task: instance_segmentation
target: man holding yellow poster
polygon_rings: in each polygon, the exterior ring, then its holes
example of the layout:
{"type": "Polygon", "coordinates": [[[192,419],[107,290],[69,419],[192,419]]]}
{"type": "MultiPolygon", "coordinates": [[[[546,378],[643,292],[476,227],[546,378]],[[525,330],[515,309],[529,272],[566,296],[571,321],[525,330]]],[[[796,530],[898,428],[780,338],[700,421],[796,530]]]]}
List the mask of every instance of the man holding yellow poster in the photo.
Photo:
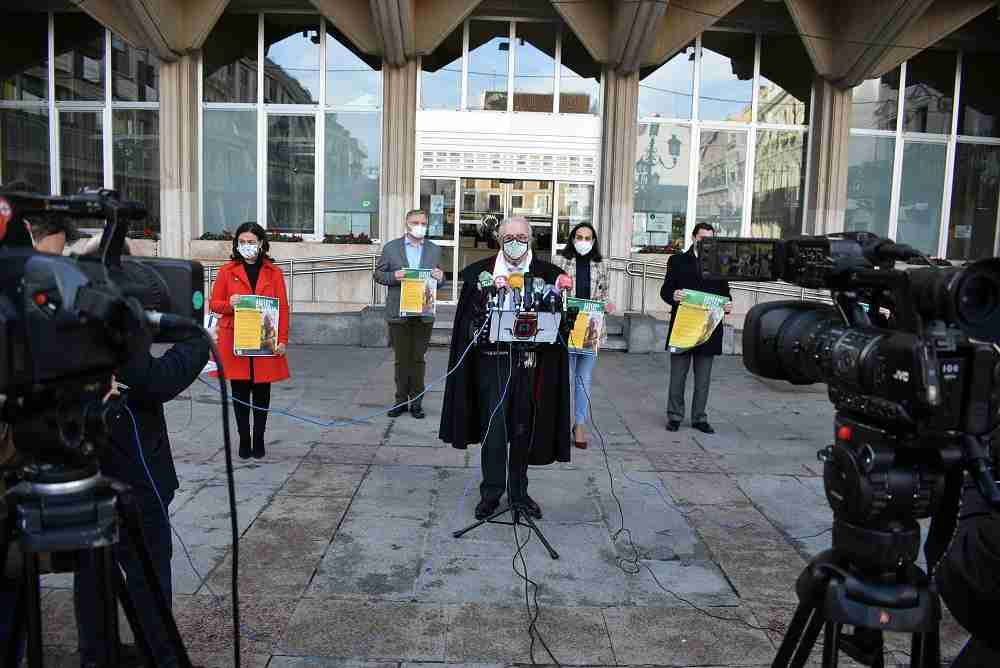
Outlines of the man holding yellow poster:
{"type": "Polygon", "coordinates": [[[672,311],[666,348],[670,353],[670,380],[667,413],[667,431],[678,431],[685,414],[685,388],[689,368],[694,365],[694,389],[691,417],[691,426],[707,435],[715,432],[708,422],[706,410],[714,356],[722,353],[723,328],[719,326],[725,315],[732,311],[731,293],[728,282],[703,278],[697,253],[697,242],[714,234],[714,228],[706,223],[697,223],[694,229],[692,245],[687,252],[671,256],[660,297],[671,306],[672,311]]]}

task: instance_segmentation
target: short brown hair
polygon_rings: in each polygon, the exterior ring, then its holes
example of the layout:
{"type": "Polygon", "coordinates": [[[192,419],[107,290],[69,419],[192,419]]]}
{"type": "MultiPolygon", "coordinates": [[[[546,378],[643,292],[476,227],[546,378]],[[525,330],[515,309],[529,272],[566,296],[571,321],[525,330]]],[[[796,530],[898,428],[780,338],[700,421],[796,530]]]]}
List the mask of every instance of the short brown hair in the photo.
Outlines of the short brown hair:
{"type": "Polygon", "coordinates": [[[410,217],[417,216],[421,216],[427,218],[428,216],[426,211],[422,209],[418,208],[414,209],[408,211],[404,217],[404,221],[408,220],[410,217]]]}

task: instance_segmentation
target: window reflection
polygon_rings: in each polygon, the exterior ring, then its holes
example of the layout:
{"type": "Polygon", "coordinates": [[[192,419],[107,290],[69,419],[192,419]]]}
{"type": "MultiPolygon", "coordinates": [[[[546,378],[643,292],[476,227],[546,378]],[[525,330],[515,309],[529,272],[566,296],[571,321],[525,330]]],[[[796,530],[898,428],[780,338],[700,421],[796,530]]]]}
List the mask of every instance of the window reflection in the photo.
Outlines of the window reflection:
{"type": "Polygon", "coordinates": [[[1000,188],[1000,146],[961,144],[957,146],[948,236],[948,248],[947,257],[955,259],[976,260],[994,256],[997,226],[998,192],[1000,188]]]}
{"type": "Polygon", "coordinates": [[[9,31],[4,38],[6,45],[3,57],[0,61],[0,99],[21,101],[44,100],[48,98],[48,15],[44,13],[29,13],[3,12],[0,16],[6,26],[17,26],[17,30],[9,31]]]}
{"type": "Polygon", "coordinates": [[[751,119],[751,109],[753,90],[755,39],[754,34],[723,32],[705,32],[702,37],[702,57],[699,102],[699,118],[705,120],[721,120],[748,123],[751,119]]]}
{"type": "Polygon", "coordinates": [[[339,112],[326,114],[325,145],[324,234],[378,237],[379,184],[381,157],[381,114],[374,112],[339,112]]]}
{"type": "Polygon", "coordinates": [[[1000,137],[1000,91],[994,78],[996,74],[997,56],[993,54],[976,54],[964,53],[962,61],[961,84],[958,133],[962,135],[982,137],[1000,137]]]}
{"type": "Polygon", "coordinates": [[[257,103],[257,52],[258,18],[256,14],[233,14],[225,13],[219,20],[206,40],[202,50],[203,74],[203,101],[208,102],[257,103]]]}
{"type": "Polygon", "coordinates": [[[704,222],[712,225],[718,236],[739,236],[741,232],[747,141],[745,132],[702,129],[699,150],[698,192],[696,210],[696,222],[704,222]]]}
{"type": "Polygon", "coordinates": [[[204,230],[208,232],[233,231],[245,221],[257,221],[257,132],[256,111],[206,110],[204,114],[203,124],[204,208],[203,214],[204,230]]]}
{"type": "Polygon", "coordinates": [[[814,76],[814,70],[800,38],[796,36],[782,37],[763,36],[761,45],[759,90],[758,99],[758,122],[791,125],[806,125],[809,120],[809,107],[814,76]]]}
{"type": "Polygon", "coordinates": [[[806,146],[806,133],[795,131],[761,130],[757,133],[756,143],[754,185],[751,219],[751,237],[784,238],[802,233],[803,195],[805,176],[804,170],[806,146]]]}
{"type": "Polygon", "coordinates": [[[898,117],[898,93],[900,73],[900,69],[896,68],[879,79],[868,79],[852,89],[851,128],[895,131],[898,117]]]}
{"type": "Polygon", "coordinates": [[[319,19],[314,16],[275,14],[265,14],[264,19],[264,49],[265,65],[264,102],[275,104],[307,104],[317,102],[319,97],[319,19]]]}
{"type": "Polygon", "coordinates": [[[160,214],[159,113],[154,110],[118,110],[113,111],[114,175],[114,188],[122,193],[123,198],[143,202],[147,208],[148,215],[141,225],[147,229],[160,230],[160,214]]]}
{"type": "Polygon", "coordinates": [[[895,146],[895,138],[860,136],[850,136],[848,150],[848,182],[847,205],[845,213],[845,231],[869,231],[881,237],[888,237],[893,166],[895,146]]]}
{"type": "Polygon", "coordinates": [[[104,188],[103,153],[103,126],[100,112],[75,112],[59,111],[60,146],[61,194],[66,195],[75,194],[83,188],[104,188]]]}
{"type": "Polygon", "coordinates": [[[0,109],[0,184],[6,184],[13,181],[25,181],[39,192],[50,193],[49,121],[47,109],[0,109]]]}
{"type": "Polygon", "coordinates": [[[104,101],[104,46],[105,28],[84,13],[56,13],[54,20],[56,99],[70,101],[104,101]]]}
{"type": "Polygon", "coordinates": [[[115,101],[158,101],[159,59],[146,49],[135,49],[117,35],[112,34],[112,73],[113,93],[115,101]]]}
{"type": "Polygon", "coordinates": [[[576,36],[568,26],[562,26],[562,39],[559,90],[560,88],[559,113],[580,113],[599,114],[601,66],[590,55],[576,36]]]}
{"type": "Polygon", "coordinates": [[[382,105],[382,86],[381,59],[360,53],[335,27],[327,23],[326,86],[327,105],[340,109],[380,109],[382,105]]]}
{"type": "Polygon", "coordinates": [[[904,146],[896,240],[911,245],[930,256],[938,254],[938,242],[941,226],[941,210],[944,188],[944,180],[947,148],[945,144],[906,142],[904,146]]]}
{"type": "Polygon", "coordinates": [[[463,34],[465,28],[458,26],[433,53],[423,56],[421,60],[422,75],[421,84],[421,109],[443,109],[458,110],[461,105],[463,34]]]}
{"type": "Polygon", "coordinates": [[[907,62],[906,83],[904,102],[903,131],[913,132],[947,134],[951,132],[951,124],[955,78],[956,58],[954,53],[929,50],[921,53],[907,62]]]}
{"type": "Polygon", "coordinates": [[[544,22],[518,22],[515,26],[516,49],[515,56],[514,89],[513,111],[542,112],[552,113],[554,104],[555,68],[555,54],[558,31],[553,24],[544,22]]]}
{"type": "Polygon", "coordinates": [[[315,185],[315,118],[311,116],[269,115],[267,121],[267,216],[268,228],[279,232],[314,233],[315,185]]]}
{"type": "Polygon", "coordinates": [[[420,180],[420,208],[428,213],[428,226],[427,237],[433,239],[452,240],[454,233],[456,206],[456,191],[454,179],[425,179],[420,180]]]}
{"type": "Polygon", "coordinates": [[[510,23],[494,21],[471,21],[469,25],[468,94],[466,108],[474,110],[483,110],[506,111],[508,92],[508,56],[510,48],[509,31],[510,23]]]}
{"type": "Polygon", "coordinates": [[[695,46],[692,42],[669,60],[650,72],[644,71],[640,73],[641,78],[639,86],[639,117],[659,117],[679,119],[690,119],[692,113],[695,54],[695,46]]]}
{"type": "Polygon", "coordinates": [[[593,204],[594,186],[590,184],[572,183],[560,183],[559,188],[559,196],[557,230],[557,244],[568,244],[570,230],[578,224],[584,222],[593,224],[593,204]]]}
{"type": "Polygon", "coordinates": [[[685,126],[653,123],[639,125],[635,179],[633,235],[632,245],[666,247],[679,251],[683,246],[687,214],[690,169],[691,129],[685,126]]]}

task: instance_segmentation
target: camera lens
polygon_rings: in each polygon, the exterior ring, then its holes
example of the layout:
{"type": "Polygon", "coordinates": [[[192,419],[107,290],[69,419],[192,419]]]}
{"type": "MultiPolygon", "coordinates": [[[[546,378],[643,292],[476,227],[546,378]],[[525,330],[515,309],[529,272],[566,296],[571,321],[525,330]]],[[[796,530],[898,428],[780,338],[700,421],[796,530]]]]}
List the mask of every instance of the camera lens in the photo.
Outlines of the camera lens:
{"type": "Polygon", "coordinates": [[[954,295],[954,305],[959,322],[971,337],[1000,342],[1000,260],[991,259],[972,264],[962,271],[954,295]]]}

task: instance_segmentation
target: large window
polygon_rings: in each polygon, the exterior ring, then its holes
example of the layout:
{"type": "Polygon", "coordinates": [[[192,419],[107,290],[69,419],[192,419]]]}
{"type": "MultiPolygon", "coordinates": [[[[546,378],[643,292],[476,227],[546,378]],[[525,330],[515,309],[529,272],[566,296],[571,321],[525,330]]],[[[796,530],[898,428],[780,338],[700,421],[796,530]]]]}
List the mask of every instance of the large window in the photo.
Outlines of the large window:
{"type": "Polygon", "coordinates": [[[36,190],[49,194],[75,194],[82,188],[115,188],[126,198],[142,202],[148,209],[147,219],[137,224],[158,232],[160,225],[159,128],[159,61],[145,49],[136,49],[83,13],[30,13],[0,12],[4,25],[17,26],[15,66],[0,73],[0,183],[23,180],[36,190]],[[48,56],[51,41],[53,58],[48,56]]]}
{"type": "Polygon", "coordinates": [[[599,109],[600,68],[569,28],[553,21],[521,19],[513,21],[486,19],[470,19],[450,34],[434,52],[421,58],[420,108],[429,109],[597,114],[599,109]]]}
{"type": "Polygon", "coordinates": [[[203,62],[203,135],[204,162],[202,195],[203,231],[214,233],[233,230],[244,221],[256,221],[272,231],[318,239],[326,235],[341,237],[378,237],[380,183],[382,81],[380,60],[360,53],[335,27],[314,14],[225,14],[205,42],[203,62]],[[241,40],[232,40],[232,34],[244,35],[241,40]]]}
{"type": "Polygon", "coordinates": [[[996,254],[997,202],[997,140],[1000,130],[994,121],[998,100],[992,80],[984,73],[996,59],[939,50],[926,50],[879,79],[865,81],[853,90],[845,230],[867,230],[912,245],[928,255],[964,261],[996,254]],[[956,114],[954,100],[960,100],[956,114]]]}
{"type": "Polygon", "coordinates": [[[800,39],[710,30],[658,68],[641,71],[638,106],[640,118],[636,158],[633,247],[672,252],[684,248],[696,221],[712,224],[717,234],[784,237],[801,233],[806,165],[807,127],[814,74],[800,39]]]}

